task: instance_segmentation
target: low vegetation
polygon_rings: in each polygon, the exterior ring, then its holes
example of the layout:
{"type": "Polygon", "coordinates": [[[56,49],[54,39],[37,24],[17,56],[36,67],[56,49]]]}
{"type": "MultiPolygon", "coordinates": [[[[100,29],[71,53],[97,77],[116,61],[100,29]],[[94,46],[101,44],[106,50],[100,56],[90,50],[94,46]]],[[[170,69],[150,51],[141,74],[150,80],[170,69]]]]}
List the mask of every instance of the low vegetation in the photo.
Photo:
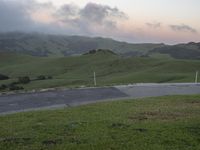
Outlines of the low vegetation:
{"type": "Polygon", "coordinates": [[[7,84],[4,84],[0,85],[0,91],[5,91],[3,92],[8,91],[13,91],[24,90],[24,87],[22,86],[29,84],[33,81],[46,80],[52,79],[52,76],[47,76],[41,75],[39,76],[34,79],[30,79],[30,77],[29,76],[17,77],[19,78],[15,81],[13,81],[7,84]]]}
{"type": "Polygon", "coordinates": [[[3,90],[4,90],[8,87],[4,84],[3,84],[1,85],[0,86],[0,91],[3,90]]]}
{"type": "Polygon", "coordinates": [[[3,116],[0,116],[0,146],[1,150],[33,150],[37,149],[48,150],[75,149],[73,150],[89,150],[91,149],[100,150],[104,149],[137,150],[200,150],[200,96],[166,96],[168,97],[148,98],[137,100],[132,100],[108,102],[93,104],[71,108],[66,108],[57,110],[53,110],[21,113],[3,116]]]}
{"type": "Polygon", "coordinates": [[[101,52],[105,54],[108,53],[115,55],[117,55],[117,54],[110,50],[101,49],[97,49],[97,51],[95,48],[94,50],[90,50],[90,51],[82,55],[88,55],[92,54],[101,53],[101,52]]]}
{"type": "Polygon", "coordinates": [[[25,77],[19,77],[18,79],[18,83],[21,84],[26,84],[30,83],[31,80],[30,79],[28,76],[23,76],[25,77]]]}
{"type": "Polygon", "coordinates": [[[41,80],[52,79],[54,77],[50,76],[40,75],[34,80],[41,80]]]}
{"type": "Polygon", "coordinates": [[[1,74],[0,75],[0,80],[5,80],[9,79],[9,77],[5,75],[1,74]]]}
{"type": "Polygon", "coordinates": [[[6,87],[11,91],[23,90],[24,88],[22,86],[18,86],[15,84],[11,84],[6,87]]]}
{"type": "Polygon", "coordinates": [[[26,90],[45,88],[64,87],[94,86],[93,79],[93,73],[95,70],[97,81],[97,86],[112,85],[120,84],[139,83],[154,82],[158,83],[173,82],[194,82],[195,73],[200,67],[200,61],[196,60],[187,60],[169,59],[161,57],[152,58],[146,57],[122,57],[108,50],[95,50],[81,56],[43,58],[41,57],[34,57],[25,55],[21,55],[6,53],[0,53],[0,72],[5,75],[10,77],[9,79],[0,81],[0,85],[7,85],[18,82],[18,86],[22,86],[26,90]],[[24,84],[25,81],[28,84],[24,84]],[[20,82],[19,77],[21,77],[20,82]]]}

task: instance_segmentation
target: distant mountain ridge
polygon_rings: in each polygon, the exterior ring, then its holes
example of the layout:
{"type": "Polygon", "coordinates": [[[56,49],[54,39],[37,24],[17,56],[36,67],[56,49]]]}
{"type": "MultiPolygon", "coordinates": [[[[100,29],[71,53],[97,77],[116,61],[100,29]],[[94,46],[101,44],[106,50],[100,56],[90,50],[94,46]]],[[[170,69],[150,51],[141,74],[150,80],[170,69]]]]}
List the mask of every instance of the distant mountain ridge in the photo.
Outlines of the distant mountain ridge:
{"type": "Polygon", "coordinates": [[[43,57],[52,56],[64,56],[79,55],[84,54],[92,50],[103,49],[111,50],[115,53],[124,56],[150,57],[156,54],[167,55],[172,58],[181,59],[200,59],[200,42],[198,43],[191,42],[186,44],[169,45],[161,44],[163,43],[158,44],[148,43],[135,44],[124,42],[117,41],[110,38],[94,37],[76,36],[54,35],[35,33],[9,32],[11,33],[0,33],[0,52],[12,52],[22,54],[26,54],[34,56],[39,56],[43,57]]]}
{"type": "Polygon", "coordinates": [[[58,55],[62,56],[77,55],[86,53],[90,50],[97,49],[109,49],[118,54],[140,56],[146,54],[149,50],[153,50],[155,48],[161,47],[165,45],[163,44],[132,44],[125,42],[120,42],[109,38],[105,38],[97,37],[96,38],[80,36],[73,36],[55,35],[51,35],[35,33],[27,33],[14,32],[10,33],[0,33],[0,52],[13,52],[32,55],[35,56],[41,56],[58,55]]]}

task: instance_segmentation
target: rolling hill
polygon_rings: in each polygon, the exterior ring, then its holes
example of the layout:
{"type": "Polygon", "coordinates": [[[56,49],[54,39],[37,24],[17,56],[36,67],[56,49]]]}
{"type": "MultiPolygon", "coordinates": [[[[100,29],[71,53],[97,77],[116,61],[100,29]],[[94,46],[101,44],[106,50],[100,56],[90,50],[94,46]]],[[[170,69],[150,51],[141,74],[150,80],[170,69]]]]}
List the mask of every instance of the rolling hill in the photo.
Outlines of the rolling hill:
{"type": "Polygon", "coordinates": [[[157,53],[169,55],[170,57],[178,59],[200,59],[200,43],[189,42],[191,43],[183,44],[179,44],[171,46],[167,46],[159,47],[149,51],[148,53],[149,55],[150,56],[157,53]]]}
{"type": "Polygon", "coordinates": [[[97,82],[99,86],[118,84],[140,83],[151,82],[161,83],[164,82],[193,82],[195,71],[199,70],[200,66],[200,43],[191,42],[186,44],[171,45],[157,44],[132,44],[123,42],[119,42],[112,39],[104,38],[95,38],[76,36],[49,35],[34,33],[20,33],[15,32],[11,33],[0,33],[0,74],[8,76],[9,80],[0,80],[0,87],[4,89],[5,85],[16,84],[19,77],[30,77],[31,82],[20,86],[28,90],[33,89],[56,87],[60,87],[93,86],[93,72],[95,71],[97,75],[97,82]],[[38,78],[42,79],[46,76],[46,80],[37,80],[38,78]]]}
{"type": "Polygon", "coordinates": [[[188,60],[166,59],[159,58],[139,57],[123,57],[116,54],[108,50],[99,50],[94,52],[79,56],[59,57],[37,57],[33,56],[9,53],[0,53],[0,74],[8,75],[10,79],[0,81],[0,85],[5,84],[9,84],[17,81],[18,77],[29,76],[32,80],[29,84],[19,85],[29,90],[32,89],[45,88],[56,87],[60,87],[93,86],[93,71],[95,71],[97,76],[97,86],[112,85],[120,84],[139,83],[143,83],[154,82],[158,83],[171,82],[194,82],[195,71],[200,68],[200,61],[196,60],[188,60]],[[47,76],[52,76],[52,79],[40,80],[35,80],[38,76],[42,75],[47,76]]]}
{"type": "Polygon", "coordinates": [[[170,45],[149,43],[133,44],[130,43],[117,41],[110,38],[95,37],[73,36],[55,35],[51,35],[36,33],[34,33],[8,32],[10,33],[0,33],[0,52],[9,52],[21,54],[28,54],[28,55],[44,57],[50,56],[54,57],[80,55],[85,53],[90,50],[99,49],[109,49],[116,53],[126,57],[134,56],[137,57],[156,57],[182,59],[200,59],[200,43],[196,43],[192,42],[185,44],[170,45]]]}
{"type": "Polygon", "coordinates": [[[120,42],[109,38],[104,38],[98,37],[94,38],[81,36],[70,36],[54,35],[50,35],[35,33],[28,33],[12,32],[10,33],[0,33],[0,52],[13,52],[23,54],[28,54],[34,56],[63,56],[78,55],[83,54],[89,51],[89,50],[98,49],[109,49],[115,52],[116,53],[121,54],[127,56],[140,56],[146,54],[147,51],[152,50],[156,48],[164,46],[164,44],[152,44],[148,43],[144,44],[132,44],[124,42],[120,42]]]}

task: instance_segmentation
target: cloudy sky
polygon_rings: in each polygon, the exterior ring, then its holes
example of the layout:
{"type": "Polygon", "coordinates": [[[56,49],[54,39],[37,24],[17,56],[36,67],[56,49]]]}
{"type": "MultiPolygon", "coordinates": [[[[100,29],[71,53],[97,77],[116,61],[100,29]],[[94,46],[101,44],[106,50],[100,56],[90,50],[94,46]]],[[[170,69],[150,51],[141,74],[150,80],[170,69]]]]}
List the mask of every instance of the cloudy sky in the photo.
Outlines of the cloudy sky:
{"type": "Polygon", "coordinates": [[[150,42],[158,43],[159,42],[170,44],[193,41],[198,42],[200,41],[200,1],[198,0],[78,0],[74,1],[70,0],[0,0],[0,32],[20,31],[29,32],[40,32],[54,34],[79,35],[109,37],[120,40],[137,43],[150,42]]]}

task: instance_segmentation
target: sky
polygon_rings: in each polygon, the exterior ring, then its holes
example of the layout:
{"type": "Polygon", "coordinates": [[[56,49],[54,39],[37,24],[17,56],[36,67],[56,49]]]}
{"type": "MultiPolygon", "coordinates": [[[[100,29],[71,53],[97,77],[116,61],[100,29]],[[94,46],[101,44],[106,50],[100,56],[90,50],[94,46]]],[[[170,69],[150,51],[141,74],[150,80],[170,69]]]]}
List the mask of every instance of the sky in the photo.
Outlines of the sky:
{"type": "Polygon", "coordinates": [[[0,0],[0,32],[10,32],[14,31],[31,32],[40,32],[50,34],[78,35],[95,37],[99,36],[112,38],[118,40],[136,43],[162,43],[171,44],[191,42],[200,42],[200,1],[198,0],[74,0],[76,1],[68,0],[0,0]]]}

